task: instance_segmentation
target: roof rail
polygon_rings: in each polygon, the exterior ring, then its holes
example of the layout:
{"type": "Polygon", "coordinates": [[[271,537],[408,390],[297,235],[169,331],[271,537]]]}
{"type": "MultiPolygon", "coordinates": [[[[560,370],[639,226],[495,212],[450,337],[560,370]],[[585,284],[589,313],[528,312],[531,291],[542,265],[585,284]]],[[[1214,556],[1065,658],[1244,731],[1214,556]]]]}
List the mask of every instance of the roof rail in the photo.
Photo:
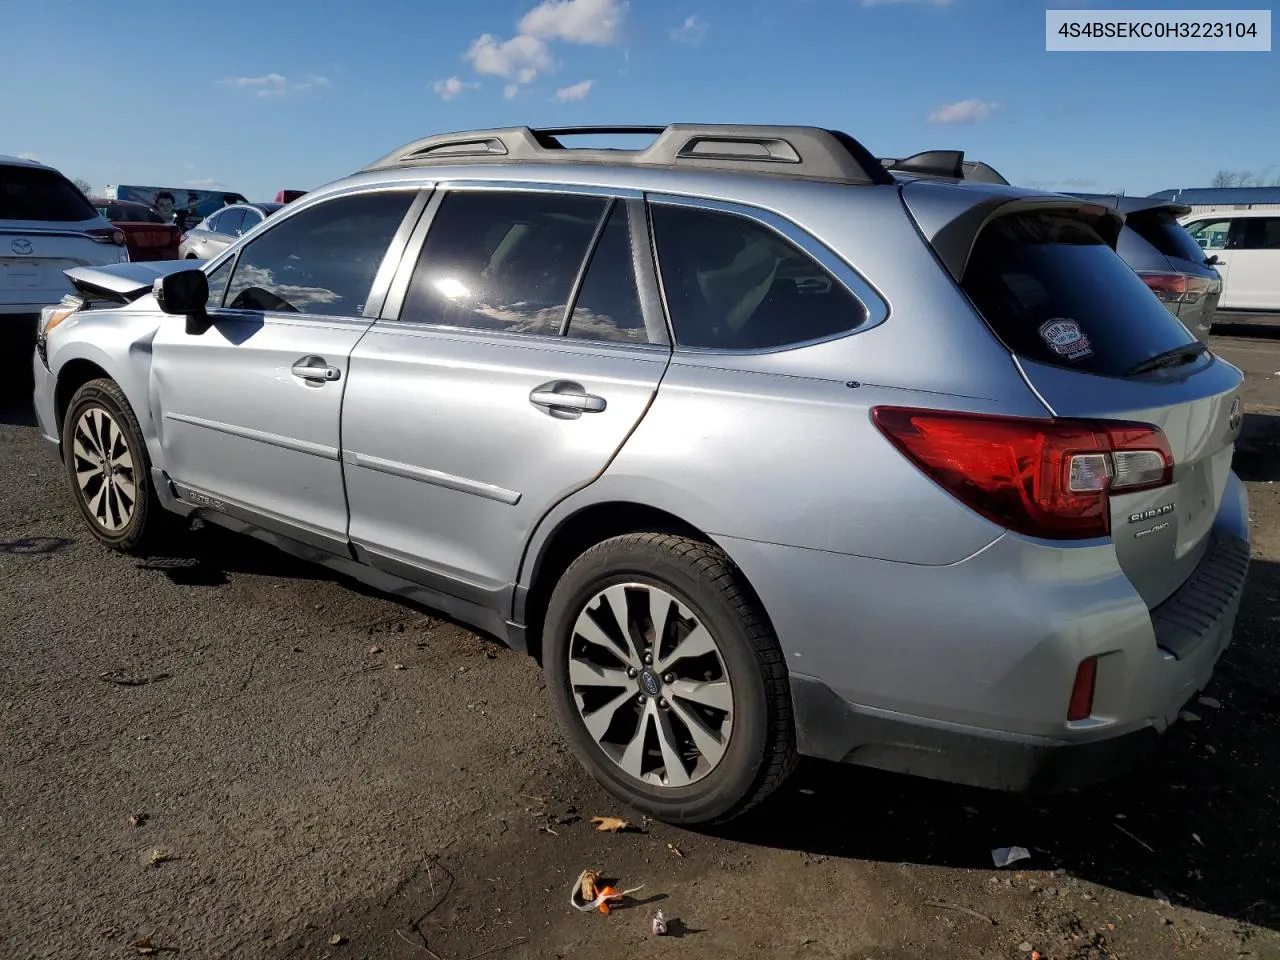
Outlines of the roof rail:
{"type": "Polygon", "coordinates": [[[816,127],[769,125],[673,124],[665,126],[603,126],[534,129],[524,126],[461,132],[431,136],[408,143],[362,169],[368,171],[441,163],[514,162],[600,163],[767,174],[854,184],[893,183],[892,178],[868,150],[846,133],[816,127]],[[653,135],[655,140],[644,149],[568,148],[560,141],[564,136],[653,135]]]}
{"type": "Polygon", "coordinates": [[[882,158],[880,162],[889,172],[917,176],[969,180],[1008,185],[1008,181],[990,166],[982,162],[965,160],[963,150],[931,150],[905,158],[882,158]]]}

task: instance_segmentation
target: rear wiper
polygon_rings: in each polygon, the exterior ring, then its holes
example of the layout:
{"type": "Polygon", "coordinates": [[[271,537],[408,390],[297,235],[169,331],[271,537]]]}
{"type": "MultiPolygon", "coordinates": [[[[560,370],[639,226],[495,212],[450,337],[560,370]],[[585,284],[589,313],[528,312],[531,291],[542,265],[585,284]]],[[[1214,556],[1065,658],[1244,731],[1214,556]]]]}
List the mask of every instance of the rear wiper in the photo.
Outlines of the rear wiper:
{"type": "Polygon", "coordinates": [[[1208,345],[1200,340],[1192,343],[1184,344],[1169,350],[1162,352],[1135,365],[1126,372],[1126,376],[1134,376],[1164,368],[1178,366],[1192,362],[1208,350],[1208,345]]]}

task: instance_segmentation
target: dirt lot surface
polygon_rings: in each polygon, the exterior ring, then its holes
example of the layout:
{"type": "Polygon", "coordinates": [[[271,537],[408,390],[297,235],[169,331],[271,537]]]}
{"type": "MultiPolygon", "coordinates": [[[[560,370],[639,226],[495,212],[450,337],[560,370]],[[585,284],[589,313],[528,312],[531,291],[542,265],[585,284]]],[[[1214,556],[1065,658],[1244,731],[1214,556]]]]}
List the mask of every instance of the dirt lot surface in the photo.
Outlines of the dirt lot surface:
{"type": "Polygon", "coordinates": [[[1237,636],[1193,720],[1179,724],[1144,769],[1107,787],[1048,799],[1028,800],[808,762],[779,795],[745,820],[713,835],[649,824],[619,836],[592,831],[591,815],[627,815],[588,779],[559,742],[535,663],[423,611],[372,594],[250,541],[207,529],[194,531],[180,556],[136,560],[100,549],[82,527],[58,467],[20,404],[0,418],[0,958],[136,957],[138,940],[190,957],[508,959],[527,958],[1023,958],[1035,950],[1048,960],[1280,957],[1280,340],[1219,338],[1213,346],[1248,373],[1246,431],[1236,465],[1249,482],[1255,558],[1237,636]],[[574,913],[566,903],[573,880],[587,866],[635,887],[640,904],[605,915],[574,913]],[[1006,870],[992,868],[992,847],[1027,846],[1033,857],[1006,870]],[[650,917],[660,908],[670,920],[670,937],[649,936],[650,917]]]}

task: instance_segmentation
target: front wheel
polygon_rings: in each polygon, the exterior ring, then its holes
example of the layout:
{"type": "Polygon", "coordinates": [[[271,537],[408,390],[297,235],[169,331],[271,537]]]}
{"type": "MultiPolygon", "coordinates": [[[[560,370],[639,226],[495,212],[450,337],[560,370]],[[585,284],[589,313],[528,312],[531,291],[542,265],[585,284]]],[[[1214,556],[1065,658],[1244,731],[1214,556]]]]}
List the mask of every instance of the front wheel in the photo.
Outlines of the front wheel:
{"type": "Polygon", "coordinates": [[[62,428],[62,449],[69,485],[77,504],[92,533],[101,543],[121,552],[138,553],[155,540],[167,517],[155,496],[150,475],[150,462],[137,420],[118,384],[109,379],[97,379],[84,384],[73,394],[62,428]]]}
{"type": "Polygon", "coordinates": [[[763,799],[785,779],[795,764],[795,747],[788,683],[781,651],[762,611],[735,566],[720,549],[696,539],[644,532],[618,537],[592,547],[571,564],[554,590],[544,623],[543,666],[557,716],[579,761],[615,796],[662,821],[687,824],[710,823],[732,819],[763,799]]]}

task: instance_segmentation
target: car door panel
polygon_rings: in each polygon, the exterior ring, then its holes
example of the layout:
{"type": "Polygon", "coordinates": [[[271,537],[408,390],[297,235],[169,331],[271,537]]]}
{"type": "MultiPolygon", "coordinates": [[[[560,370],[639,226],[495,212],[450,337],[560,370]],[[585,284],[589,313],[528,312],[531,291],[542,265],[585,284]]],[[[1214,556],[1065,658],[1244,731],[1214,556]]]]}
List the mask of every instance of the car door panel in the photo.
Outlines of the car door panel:
{"type": "Polygon", "coordinates": [[[524,541],[545,511],[601,473],[648,408],[667,365],[668,351],[559,343],[513,343],[481,335],[451,334],[418,326],[379,324],[360,342],[351,361],[356,372],[348,387],[343,416],[351,540],[368,551],[375,566],[383,558],[416,568],[432,580],[458,581],[486,592],[500,589],[514,580],[524,541]],[[535,404],[530,396],[552,384],[604,400],[604,410],[580,413],[535,404]]]}
{"type": "Polygon", "coordinates": [[[1229,245],[1229,255],[1231,266],[1232,306],[1238,309],[1257,311],[1280,310],[1280,217],[1252,217],[1236,219],[1229,245]]]}
{"type": "Polygon", "coordinates": [[[453,193],[444,195],[419,257],[407,257],[393,291],[412,273],[414,285],[458,293],[458,303],[438,303],[431,318],[415,306],[415,294],[388,296],[389,316],[380,319],[355,348],[343,412],[343,442],[352,544],[374,565],[463,599],[492,603],[515,579],[524,547],[537,522],[560,500],[594,480],[607,466],[648,409],[670,358],[664,324],[651,271],[635,273],[648,250],[643,214],[621,204],[560,211],[542,221],[534,209],[494,231],[481,213],[462,209],[449,221],[453,193]],[[474,225],[474,235],[459,241],[458,273],[419,278],[417,270],[445,260],[433,253],[433,240],[458,224],[474,225]],[[546,233],[522,232],[574,221],[560,240],[546,233]],[[611,273],[609,282],[593,285],[586,260],[611,273]],[[599,286],[629,304],[622,307],[600,301],[599,286]],[[605,268],[605,237],[614,252],[628,248],[605,268]],[[464,308],[467,287],[486,287],[464,308]],[[581,318],[584,333],[568,337],[581,318]],[[572,315],[566,328],[560,314],[572,315]]]}
{"type": "Polygon", "coordinates": [[[203,506],[245,513],[290,527],[289,534],[328,549],[346,550],[347,512],[340,449],[340,416],[352,349],[371,324],[382,295],[377,286],[387,261],[397,261],[409,234],[404,224],[422,210],[416,189],[364,191],[306,206],[266,228],[210,274],[210,327],[201,334],[188,334],[180,317],[163,324],[153,343],[152,393],[166,469],[184,498],[203,506]]]}
{"type": "Polygon", "coordinates": [[[191,493],[297,525],[328,546],[345,541],[346,511],[338,443],[338,423],[350,352],[371,321],[218,310],[211,314],[214,324],[204,334],[188,335],[180,318],[169,318],[156,337],[152,380],[161,415],[159,423],[161,444],[172,479],[191,493]],[[333,380],[303,379],[292,372],[295,363],[316,357],[339,373],[333,380]]]}

